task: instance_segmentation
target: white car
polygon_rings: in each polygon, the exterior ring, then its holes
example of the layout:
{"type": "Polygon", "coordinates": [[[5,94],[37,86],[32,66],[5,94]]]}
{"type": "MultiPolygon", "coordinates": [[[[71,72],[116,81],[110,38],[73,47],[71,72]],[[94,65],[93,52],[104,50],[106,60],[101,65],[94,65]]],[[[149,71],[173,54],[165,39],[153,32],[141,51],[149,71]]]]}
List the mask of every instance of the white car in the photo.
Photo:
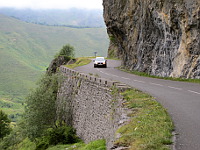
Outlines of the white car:
{"type": "Polygon", "coordinates": [[[107,60],[103,57],[97,57],[93,60],[94,64],[94,68],[97,67],[103,67],[107,68],[107,60]]]}

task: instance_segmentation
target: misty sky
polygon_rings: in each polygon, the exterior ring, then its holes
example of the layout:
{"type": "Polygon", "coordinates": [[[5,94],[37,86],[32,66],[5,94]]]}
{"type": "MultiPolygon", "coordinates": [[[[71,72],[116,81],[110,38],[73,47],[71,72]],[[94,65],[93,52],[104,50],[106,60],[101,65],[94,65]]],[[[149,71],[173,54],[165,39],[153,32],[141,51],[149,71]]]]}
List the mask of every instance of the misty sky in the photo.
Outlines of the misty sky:
{"type": "Polygon", "coordinates": [[[102,2],[102,0],[0,0],[0,7],[6,7],[23,8],[40,9],[65,9],[74,7],[79,8],[97,9],[103,9],[102,2]]]}

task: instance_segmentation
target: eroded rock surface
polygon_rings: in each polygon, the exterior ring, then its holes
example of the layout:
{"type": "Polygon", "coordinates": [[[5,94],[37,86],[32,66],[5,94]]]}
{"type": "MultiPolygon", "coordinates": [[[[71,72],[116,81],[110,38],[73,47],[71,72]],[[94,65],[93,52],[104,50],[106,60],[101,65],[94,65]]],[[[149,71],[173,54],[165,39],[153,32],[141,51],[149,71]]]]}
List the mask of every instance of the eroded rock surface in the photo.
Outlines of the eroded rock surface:
{"type": "Polygon", "coordinates": [[[196,78],[200,79],[200,0],[103,0],[104,12],[104,18],[111,41],[111,45],[109,51],[110,54],[115,52],[118,57],[122,58],[122,65],[126,67],[127,69],[140,71],[148,73],[152,75],[156,75],[165,77],[169,76],[173,77],[196,78]]]}

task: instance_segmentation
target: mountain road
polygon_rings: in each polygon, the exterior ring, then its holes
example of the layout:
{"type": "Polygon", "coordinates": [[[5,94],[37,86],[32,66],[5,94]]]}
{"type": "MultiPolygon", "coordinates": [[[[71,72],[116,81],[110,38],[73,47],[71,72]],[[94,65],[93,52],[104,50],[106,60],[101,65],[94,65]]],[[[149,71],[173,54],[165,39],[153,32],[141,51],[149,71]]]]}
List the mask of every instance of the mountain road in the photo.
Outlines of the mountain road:
{"type": "Polygon", "coordinates": [[[121,62],[116,60],[108,60],[108,68],[94,68],[93,62],[87,65],[75,68],[75,70],[85,73],[99,74],[100,77],[124,83],[130,86],[138,89],[151,95],[155,97],[157,101],[161,103],[167,110],[175,124],[175,136],[174,145],[173,149],[178,150],[200,150],[200,84],[191,83],[174,81],[144,77],[138,76],[121,71],[115,68],[121,65],[121,62]]]}

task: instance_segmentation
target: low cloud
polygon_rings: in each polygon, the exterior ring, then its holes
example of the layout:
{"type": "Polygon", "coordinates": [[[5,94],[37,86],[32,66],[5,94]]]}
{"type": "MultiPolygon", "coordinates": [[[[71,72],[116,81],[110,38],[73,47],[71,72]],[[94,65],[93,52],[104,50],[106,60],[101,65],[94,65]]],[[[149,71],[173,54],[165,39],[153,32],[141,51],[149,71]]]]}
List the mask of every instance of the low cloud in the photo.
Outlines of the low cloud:
{"type": "Polygon", "coordinates": [[[0,0],[0,7],[6,7],[23,8],[40,9],[66,9],[74,7],[75,8],[79,8],[96,9],[102,9],[102,0],[4,0],[0,0]]]}

